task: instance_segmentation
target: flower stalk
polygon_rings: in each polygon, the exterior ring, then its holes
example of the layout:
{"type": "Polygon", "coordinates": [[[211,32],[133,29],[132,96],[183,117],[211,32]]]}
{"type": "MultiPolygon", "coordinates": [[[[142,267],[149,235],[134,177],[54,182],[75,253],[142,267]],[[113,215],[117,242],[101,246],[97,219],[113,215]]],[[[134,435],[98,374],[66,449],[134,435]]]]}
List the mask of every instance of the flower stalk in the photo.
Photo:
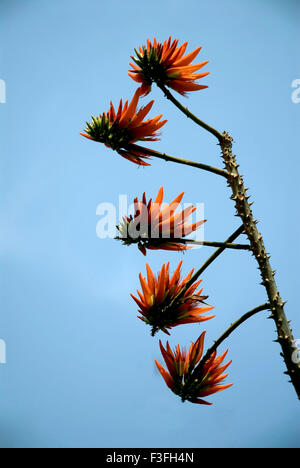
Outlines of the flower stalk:
{"type": "Polygon", "coordinates": [[[220,141],[223,139],[222,134],[217,130],[213,127],[201,120],[195,115],[186,107],[181,104],[165,86],[160,84],[156,84],[163,92],[166,98],[169,100],[184,114],[198,125],[213,135],[220,141]]]}
{"type": "MultiPolygon", "coordinates": [[[[194,370],[192,375],[188,375],[188,377],[186,380],[186,389],[192,384],[194,380],[200,377],[203,373],[203,369],[205,368],[206,364],[217,351],[220,345],[230,336],[232,332],[236,329],[243,323],[254,315],[264,310],[270,309],[271,305],[270,303],[265,303],[251,310],[246,313],[233,323],[229,327],[213,344],[207,351],[203,356],[197,366],[194,370]]],[[[181,396],[183,401],[187,398],[184,391],[181,396]]]]}
{"type": "Polygon", "coordinates": [[[167,161],[174,162],[179,164],[188,165],[192,167],[195,167],[199,169],[219,175],[223,177],[228,178],[228,174],[225,170],[209,165],[202,163],[176,157],[165,154],[167,153],[162,153],[157,151],[146,148],[140,146],[135,144],[133,148],[132,145],[128,144],[127,147],[128,150],[135,149],[141,154],[158,158],[167,161]]]}
{"type": "Polygon", "coordinates": [[[188,289],[193,282],[197,280],[202,273],[226,250],[225,244],[231,243],[241,235],[244,231],[244,227],[242,224],[224,243],[224,245],[215,250],[215,251],[204,263],[196,272],[192,277],[187,283],[183,289],[178,295],[174,300],[178,300],[182,297],[180,296],[185,293],[185,288],[188,289]]]}
{"type": "Polygon", "coordinates": [[[261,305],[249,311],[242,316],[230,325],[226,331],[216,340],[214,342],[212,346],[208,349],[206,353],[200,361],[199,366],[203,365],[218,348],[231,334],[237,328],[243,323],[254,315],[262,311],[271,309],[271,305],[268,301],[267,303],[261,305]]]}
{"type": "MultiPolygon", "coordinates": [[[[187,244],[203,246],[212,247],[224,247],[225,249],[242,250],[251,250],[250,245],[246,244],[241,244],[231,243],[212,241],[199,241],[192,239],[172,238],[172,242],[187,245],[187,244]]],[[[151,247],[155,247],[155,242],[161,248],[164,242],[169,243],[171,239],[151,239],[150,244],[151,247]]],[[[131,240],[131,243],[140,243],[141,241],[139,238],[135,240],[131,240]]],[[[123,237],[117,236],[113,239],[124,241],[123,237]]],[[[147,239],[142,239],[144,244],[147,249],[147,239]]]]}
{"type": "Polygon", "coordinates": [[[201,246],[214,247],[224,247],[225,249],[244,250],[251,250],[251,246],[248,244],[239,244],[226,242],[210,241],[199,241],[191,239],[174,239],[175,242],[179,243],[197,245],[201,246]]]}

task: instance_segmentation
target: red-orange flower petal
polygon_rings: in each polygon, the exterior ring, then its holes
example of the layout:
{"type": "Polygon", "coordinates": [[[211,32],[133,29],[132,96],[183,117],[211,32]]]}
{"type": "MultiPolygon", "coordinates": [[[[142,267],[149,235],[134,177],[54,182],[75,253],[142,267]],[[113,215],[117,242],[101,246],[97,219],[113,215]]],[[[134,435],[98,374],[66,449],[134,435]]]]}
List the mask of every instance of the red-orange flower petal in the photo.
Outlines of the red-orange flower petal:
{"type": "Polygon", "coordinates": [[[139,50],[135,50],[136,56],[132,58],[135,63],[130,63],[131,69],[128,74],[136,82],[141,84],[140,91],[142,95],[146,95],[150,92],[152,83],[168,86],[185,96],[187,92],[194,91],[208,87],[204,85],[199,85],[196,81],[206,76],[209,72],[195,74],[195,72],[205,66],[208,62],[207,60],[197,64],[192,64],[193,60],[197,57],[202,47],[198,48],[184,56],[188,43],[186,42],[178,47],[178,38],[172,41],[170,36],[168,40],[161,44],[154,38],[153,43],[147,38],[147,46],[139,47],[139,50]]]}
{"type": "MultiPolygon", "coordinates": [[[[163,197],[163,187],[161,187],[153,203],[152,198],[148,203],[144,193],[141,202],[135,197],[134,204],[135,210],[133,215],[124,217],[123,222],[118,226],[119,234],[118,239],[123,241],[123,244],[128,245],[136,243],[141,252],[145,255],[147,250],[155,250],[184,251],[193,248],[185,244],[186,241],[178,242],[184,237],[196,231],[206,220],[202,220],[188,225],[187,220],[196,209],[194,206],[190,206],[181,211],[176,212],[182,199],[184,192],[180,193],[171,203],[162,207],[163,197]]],[[[132,154],[131,157],[138,158],[138,154],[132,154]]]]}
{"type": "Polygon", "coordinates": [[[178,295],[185,287],[191,276],[192,272],[185,279],[181,279],[181,270],[182,262],[180,262],[172,276],[169,271],[169,263],[163,265],[157,276],[154,275],[149,265],[146,265],[148,275],[144,277],[140,274],[139,276],[142,292],[138,291],[139,299],[132,294],[131,295],[139,307],[139,318],[152,327],[152,335],[161,330],[166,333],[172,328],[182,324],[195,323],[203,322],[212,319],[215,315],[206,316],[202,316],[207,312],[211,311],[214,307],[201,304],[208,298],[202,294],[202,288],[198,291],[196,291],[202,280],[198,281],[191,286],[177,299],[178,295]]]}
{"type": "Polygon", "coordinates": [[[177,345],[175,351],[172,351],[168,342],[165,349],[160,341],[160,349],[168,370],[164,369],[159,362],[155,360],[157,366],[160,372],[168,386],[173,392],[181,397],[182,401],[188,401],[199,404],[212,405],[202,398],[224,390],[232,386],[232,384],[221,384],[229,374],[220,375],[231,363],[231,361],[224,366],[220,367],[220,362],[224,359],[224,355],[216,358],[216,352],[203,364],[201,361],[203,350],[205,332],[203,332],[196,342],[191,344],[188,353],[177,345]]]}
{"type": "Polygon", "coordinates": [[[92,122],[88,122],[84,133],[79,133],[88,139],[103,143],[108,147],[116,151],[124,158],[136,164],[143,166],[151,165],[144,160],[150,159],[146,152],[147,148],[142,148],[135,143],[138,141],[159,141],[160,129],[167,121],[161,119],[163,115],[159,115],[151,119],[144,120],[152,107],[154,101],[149,102],[146,106],[137,110],[139,101],[142,91],[138,88],[129,104],[127,100],[124,105],[121,99],[116,114],[112,101],[108,112],[101,114],[97,117],[92,117],[92,122]]]}

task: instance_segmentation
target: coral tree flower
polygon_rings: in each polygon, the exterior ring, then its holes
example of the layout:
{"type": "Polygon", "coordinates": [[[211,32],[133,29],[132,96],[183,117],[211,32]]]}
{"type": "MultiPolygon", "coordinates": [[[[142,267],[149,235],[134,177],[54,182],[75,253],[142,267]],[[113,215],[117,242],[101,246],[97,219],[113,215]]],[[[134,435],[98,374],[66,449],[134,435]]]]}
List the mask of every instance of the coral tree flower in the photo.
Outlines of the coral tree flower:
{"type": "Polygon", "coordinates": [[[228,375],[223,373],[231,363],[231,361],[224,365],[221,365],[228,351],[217,357],[216,352],[212,353],[207,361],[196,366],[201,359],[203,351],[205,332],[203,332],[196,342],[191,344],[188,353],[178,345],[174,351],[170,348],[168,341],[165,349],[160,340],[160,346],[161,352],[166,364],[168,371],[157,361],[155,360],[158,369],[165,381],[167,385],[173,392],[181,397],[183,401],[187,400],[193,403],[209,405],[212,404],[202,398],[221,391],[232,386],[232,384],[223,385],[222,383],[228,375]]]}
{"type": "Polygon", "coordinates": [[[129,76],[136,82],[141,84],[141,90],[143,95],[147,95],[151,90],[151,86],[154,81],[159,85],[165,85],[173,89],[182,95],[186,95],[187,92],[194,91],[207,88],[207,86],[198,84],[195,81],[209,74],[210,72],[194,73],[205,66],[209,62],[207,61],[192,65],[192,62],[201,50],[201,46],[184,56],[188,43],[187,41],[178,48],[178,38],[172,41],[171,36],[162,43],[157,42],[156,37],[152,42],[147,39],[147,46],[139,47],[139,51],[135,49],[136,57],[130,56],[135,63],[129,63],[132,68],[129,72],[129,76]]]}
{"type": "Polygon", "coordinates": [[[135,297],[132,293],[131,296],[139,307],[140,319],[152,327],[152,337],[157,331],[161,330],[169,335],[168,329],[175,327],[182,324],[204,322],[214,317],[214,315],[202,317],[202,314],[213,309],[213,306],[204,306],[200,304],[209,296],[202,296],[203,289],[196,291],[202,280],[200,279],[189,286],[180,299],[176,300],[177,295],[179,294],[193,275],[194,270],[191,270],[187,277],[181,280],[181,272],[182,260],[178,265],[172,276],[169,274],[169,263],[163,265],[157,277],[153,273],[149,265],[146,265],[147,271],[147,278],[144,278],[140,273],[139,277],[142,291],[137,290],[139,298],[135,297]]]}
{"type": "Polygon", "coordinates": [[[86,122],[85,133],[81,133],[82,136],[95,141],[103,143],[108,147],[116,151],[125,158],[136,164],[146,166],[151,165],[143,161],[149,157],[134,144],[138,141],[158,141],[160,134],[159,130],[168,120],[161,121],[162,114],[151,119],[145,120],[144,119],[152,107],[154,102],[153,100],[143,107],[138,110],[137,109],[141,92],[139,88],[135,93],[131,102],[126,101],[123,107],[122,99],[116,112],[111,101],[109,111],[92,118],[92,123],[86,122]]]}
{"type": "Polygon", "coordinates": [[[125,216],[122,223],[117,227],[119,232],[118,240],[122,240],[124,245],[128,245],[136,243],[141,252],[146,256],[146,249],[158,250],[156,249],[179,251],[183,251],[192,248],[175,241],[190,234],[199,228],[206,220],[202,220],[191,224],[187,224],[187,220],[196,209],[194,206],[190,206],[181,211],[175,212],[183,198],[184,192],[180,194],[169,204],[162,206],[163,200],[163,187],[161,187],[154,202],[151,200],[147,203],[145,192],[140,202],[136,197],[134,203],[134,215],[125,216]]]}

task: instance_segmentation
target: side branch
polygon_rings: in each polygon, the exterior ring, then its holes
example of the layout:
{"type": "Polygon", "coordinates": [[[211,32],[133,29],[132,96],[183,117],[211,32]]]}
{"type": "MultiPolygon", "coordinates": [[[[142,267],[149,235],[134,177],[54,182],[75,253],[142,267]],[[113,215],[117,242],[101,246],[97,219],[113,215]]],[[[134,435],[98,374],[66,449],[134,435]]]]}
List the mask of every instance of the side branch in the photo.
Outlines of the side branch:
{"type": "Polygon", "coordinates": [[[183,113],[189,118],[204,129],[215,136],[219,141],[221,141],[223,137],[221,133],[217,130],[211,126],[207,124],[192,113],[188,108],[183,106],[172,94],[164,85],[157,84],[157,85],[163,92],[168,100],[169,100],[183,113]]]}
{"type": "Polygon", "coordinates": [[[217,249],[206,261],[201,267],[191,278],[180,291],[178,295],[174,298],[170,305],[171,308],[173,304],[173,303],[179,300],[185,293],[188,289],[199,277],[215,259],[219,257],[226,249],[225,244],[231,243],[237,238],[244,232],[244,226],[242,225],[225,241],[223,246],[217,249]]]}
{"type": "MultiPolygon", "coordinates": [[[[176,243],[198,245],[212,247],[224,247],[225,249],[242,250],[251,250],[250,244],[238,244],[226,242],[206,241],[197,241],[192,239],[178,238],[157,238],[137,237],[136,239],[130,238],[130,243],[132,244],[139,243],[143,243],[147,249],[147,247],[155,247],[159,248],[164,243],[168,244],[169,242],[176,243]]],[[[115,236],[114,239],[123,241],[129,239],[124,237],[119,236],[115,236]]]]}
{"type": "Polygon", "coordinates": [[[171,240],[177,243],[188,244],[207,246],[210,247],[224,247],[225,249],[244,250],[251,250],[251,246],[248,244],[239,244],[226,242],[208,241],[198,241],[191,239],[187,239],[175,238],[171,240]]]}
{"type": "MultiPolygon", "coordinates": [[[[146,155],[156,157],[164,160],[173,162],[198,168],[224,177],[227,179],[228,175],[227,171],[212,166],[197,162],[191,161],[184,159],[175,157],[146,148],[144,148],[138,145],[134,144],[132,148],[146,155]]],[[[128,144],[126,148],[130,150],[132,145],[128,144]]]]}
{"type": "MultiPolygon", "coordinates": [[[[230,326],[214,343],[207,351],[206,353],[201,360],[199,364],[199,366],[203,366],[205,363],[210,357],[217,349],[223,341],[228,338],[233,331],[237,328],[244,322],[257,313],[264,310],[270,310],[271,306],[270,302],[263,304],[249,311],[233,323],[230,326]]],[[[197,369],[198,371],[198,366],[197,369]]]]}
{"type": "Polygon", "coordinates": [[[266,310],[271,308],[271,303],[265,303],[251,310],[242,316],[237,320],[233,323],[230,326],[214,343],[207,351],[197,366],[193,369],[191,371],[185,382],[185,387],[186,391],[182,395],[182,401],[185,401],[187,393],[190,387],[198,378],[201,380],[203,379],[203,369],[206,363],[213,354],[218,348],[223,341],[230,336],[230,334],[244,322],[255,314],[261,311],[266,310]]]}

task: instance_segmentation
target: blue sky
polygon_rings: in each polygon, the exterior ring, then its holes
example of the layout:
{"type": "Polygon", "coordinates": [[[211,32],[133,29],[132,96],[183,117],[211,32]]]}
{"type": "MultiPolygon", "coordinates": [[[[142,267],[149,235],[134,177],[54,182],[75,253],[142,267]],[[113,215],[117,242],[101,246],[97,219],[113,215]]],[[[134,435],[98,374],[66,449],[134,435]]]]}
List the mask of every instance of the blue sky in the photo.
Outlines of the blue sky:
{"type": "MultiPolygon", "coordinates": [[[[293,104],[291,82],[300,77],[297,49],[299,42],[299,3],[295,0],[235,0],[191,1],[185,4],[176,0],[114,2],[66,0],[0,0],[0,78],[6,82],[6,104],[0,104],[1,144],[1,295],[0,336],[7,344],[7,365],[0,365],[0,445],[4,447],[299,447],[299,401],[285,374],[273,322],[262,312],[236,331],[220,350],[229,348],[231,389],[209,398],[215,404],[209,408],[180,402],[167,388],[152,363],[159,357],[158,336],[152,339],[147,328],[136,317],[136,306],[128,295],[138,287],[138,273],[145,270],[145,258],[133,247],[127,248],[110,239],[100,240],[96,235],[96,209],[100,202],[117,203],[119,194],[127,194],[130,200],[144,191],[152,197],[163,184],[167,202],[184,190],[186,202],[205,204],[205,239],[223,241],[238,225],[229,191],[220,177],[154,159],[151,168],[140,169],[107,149],[78,136],[87,119],[108,109],[109,99],[132,98],[136,85],[127,75],[129,58],[134,48],[155,36],[162,41],[170,35],[189,43],[189,51],[202,44],[201,59],[209,61],[208,90],[192,93],[184,102],[205,121],[232,134],[242,173],[255,203],[253,207],[271,257],[281,294],[288,301],[286,310],[296,337],[300,339],[300,319],[297,293],[299,285],[299,104],[293,104]]],[[[218,316],[207,323],[207,344],[221,334],[234,319],[266,300],[254,259],[246,252],[228,251],[203,274],[203,286],[218,316]]],[[[213,137],[188,121],[153,87],[152,96],[156,101],[151,115],[162,113],[168,121],[160,141],[152,147],[167,153],[220,166],[219,149],[213,137]]],[[[169,342],[189,345],[204,328],[199,325],[188,325],[175,329],[169,342]]],[[[175,268],[182,256],[178,253],[150,252],[146,259],[156,272],[166,260],[175,268]]],[[[212,251],[204,248],[184,254],[184,272],[201,265],[212,251]]]]}

